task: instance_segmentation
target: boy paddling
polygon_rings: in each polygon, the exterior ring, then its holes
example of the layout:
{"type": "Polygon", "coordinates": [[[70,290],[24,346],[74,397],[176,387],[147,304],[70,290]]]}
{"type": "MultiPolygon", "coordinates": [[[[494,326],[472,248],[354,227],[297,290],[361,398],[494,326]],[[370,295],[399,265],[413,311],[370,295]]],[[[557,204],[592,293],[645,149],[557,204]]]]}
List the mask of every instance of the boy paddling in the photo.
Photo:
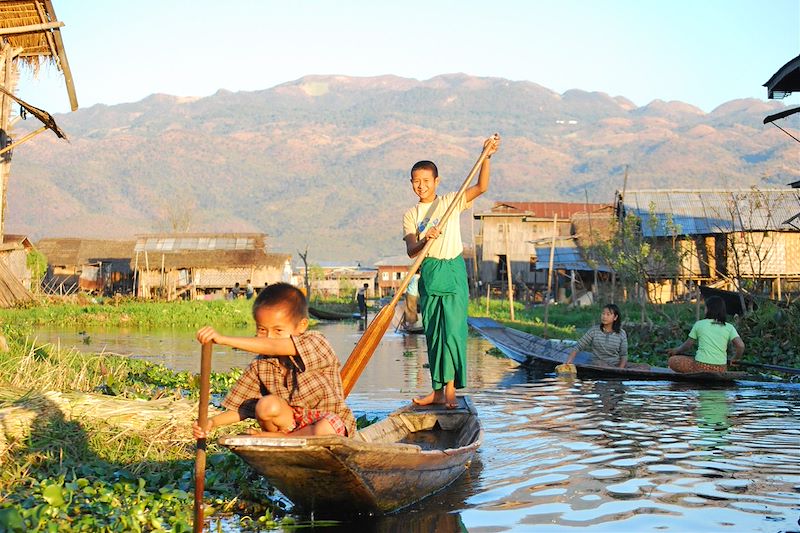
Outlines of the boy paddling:
{"type": "Polygon", "coordinates": [[[201,328],[195,335],[200,343],[213,342],[258,354],[223,401],[224,412],[209,419],[207,427],[202,429],[195,421],[193,432],[195,439],[206,438],[213,428],[229,425],[248,418],[256,418],[262,431],[253,430],[249,433],[260,436],[354,435],[356,430],[355,419],[344,401],[339,362],[331,346],[320,332],[308,331],[307,302],[302,292],[294,286],[284,283],[277,283],[264,288],[255,299],[253,308],[257,337],[235,337],[223,336],[210,327],[201,328]]]}
{"type": "Polygon", "coordinates": [[[464,195],[457,199],[456,191],[440,196],[436,193],[440,182],[437,166],[432,161],[419,161],[411,168],[411,186],[419,202],[405,213],[403,221],[403,233],[409,257],[417,256],[429,240],[436,239],[420,268],[419,299],[425,332],[433,391],[425,397],[413,399],[417,405],[443,404],[449,408],[455,408],[457,404],[455,389],[466,387],[466,361],[468,285],[461,238],[459,213],[468,207],[473,200],[488,190],[490,175],[490,157],[498,150],[500,139],[496,134],[483,142],[487,155],[482,164],[477,183],[466,190],[464,195]],[[442,227],[438,223],[452,202],[457,202],[455,211],[442,227]]]}

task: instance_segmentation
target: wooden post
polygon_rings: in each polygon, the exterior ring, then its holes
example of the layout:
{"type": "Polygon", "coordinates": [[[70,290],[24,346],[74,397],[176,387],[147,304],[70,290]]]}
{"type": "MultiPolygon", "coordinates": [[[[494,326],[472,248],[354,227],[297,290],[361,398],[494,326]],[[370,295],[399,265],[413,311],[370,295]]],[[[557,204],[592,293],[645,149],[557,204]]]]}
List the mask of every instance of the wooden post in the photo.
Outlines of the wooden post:
{"type": "Polygon", "coordinates": [[[700,321],[700,301],[701,295],[699,287],[699,283],[695,282],[696,296],[696,304],[695,308],[696,314],[696,321],[700,321]]]}
{"type": "Polygon", "coordinates": [[[779,272],[777,275],[777,299],[780,301],[782,298],[782,290],[781,283],[782,285],[780,274],[779,272]]]}
{"type": "Polygon", "coordinates": [[[545,298],[545,309],[544,318],[543,337],[547,337],[548,322],[549,314],[549,303],[551,295],[552,285],[552,279],[554,259],[555,242],[557,235],[557,214],[554,214],[553,221],[553,233],[551,243],[548,272],[547,291],[545,298]]]}
{"type": "Polygon", "coordinates": [[[148,281],[150,271],[149,266],[149,259],[148,254],[146,248],[144,251],[145,262],[146,276],[145,281],[142,285],[143,291],[144,292],[145,287],[147,291],[146,294],[147,299],[150,299],[150,295],[148,281]]]}
{"type": "Polygon", "coordinates": [[[474,222],[474,205],[470,210],[471,230],[472,237],[473,257],[473,286],[472,288],[475,292],[475,297],[477,298],[481,297],[479,291],[477,291],[479,278],[480,277],[479,273],[477,247],[475,239],[474,222]]]}
{"type": "Polygon", "coordinates": [[[166,287],[165,264],[165,255],[166,254],[162,253],[161,270],[161,290],[162,296],[165,296],[167,301],[169,301],[169,292],[166,287]]]}
{"type": "Polygon", "coordinates": [[[593,269],[593,285],[591,291],[594,297],[593,301],[597,299],[599,289],[598,284],[598,273],[597,264],[593,248],[595,244],[592,223],[592,217],[588,205],[588,190],[584,188],[585,194],[585,208],[587,212],[590,240],[591,253],[589,254],[592,261],[593,269]]]}
{"type": "Polygon", "coordinates": [[[134,271],[133,278],[133,293],[134,297],[138,297],[139,295],[138,285],[137,284],[141,277],[138,275],[139,261],[139,251],[136,251],[134,271]]]}
{"type": "Polygon", "coordinates": [[[511,269],[511,261],[509,245],[509,240],[510,224],[506,222],[505,235],[506,267],[507,273],[508,295],[510,314],[510,320],[515,322],[514,306],[513,285],[511,269]]]}
{"type": "Polygon", "coordinates": [[[575,280],[576,274],[574,269],[570,271],[570,282],[571,298],[571,302],[574,306],[576,299],[575,295],[576,287],[575,280]]]}

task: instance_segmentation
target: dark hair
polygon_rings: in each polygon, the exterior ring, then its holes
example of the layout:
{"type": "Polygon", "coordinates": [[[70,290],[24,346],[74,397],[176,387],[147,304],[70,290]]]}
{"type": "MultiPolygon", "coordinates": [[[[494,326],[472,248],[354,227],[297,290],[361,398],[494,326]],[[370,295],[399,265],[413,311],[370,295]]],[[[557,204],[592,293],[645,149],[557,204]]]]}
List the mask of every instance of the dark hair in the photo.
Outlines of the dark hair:
{"type": "Polygon", "coordinates": [[[725,325],[726,321],[727,313],[725,302],[721,297],[715,296],[711,296],[705,299],[706,311],[705,318],[713,320],[721,325],[725,325]]]}
{"type": "Polygon", "coordinates": [[[257,311],[262,308],[283,305],[287,307],[292,317],[298,322],[304,318],[308,318],[308,306],[306,298],[302,291],[296,287],[287,283],[280,282],[265,287],[260,291],[253,304],[252,311],[254,318],[257,311]]]}
{"type": "Polygon", "coordinates": [[[412,178],[414,173],[418,170],[428,170],[432,172],[434,178],[438,178],[438,169],[436,165],[431,161],[423,160],[419,161],[413,165],[410,173],[412,178]]]}
{"type": "MultiPolygon", "coordinates": [[[[607,309],[613,313],[616,317],[612,324],[612,328],[615,333],[620,333],[621,329],[621,313],[619,307],[615,304],[608,304],[603,307],[603,309],[607,309]]],[[[602,324],[601,327],[602,330],[602,324]]]]}

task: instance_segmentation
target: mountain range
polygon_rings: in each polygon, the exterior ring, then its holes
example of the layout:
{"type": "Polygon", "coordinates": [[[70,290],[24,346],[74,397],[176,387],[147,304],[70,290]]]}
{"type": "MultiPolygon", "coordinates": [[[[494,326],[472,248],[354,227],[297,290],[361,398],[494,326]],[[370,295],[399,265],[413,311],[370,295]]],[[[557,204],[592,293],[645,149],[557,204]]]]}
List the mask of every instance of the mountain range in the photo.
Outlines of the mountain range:
{"type": "MultiPolygon", "coordinates": [[[[487,211],[494,201],[578,201],[611,202],[628,168],[628,189],[781,186],[800,178],[797,144],[773,126],[761,124],[764,117],[785,108],[780,102],[745,99],[729,101],[707,113],[684,102],[655,100],[640,108],[624,97],[573,89],[561,94],[532,82],[449,74],[422,81],[398,77],[309,76],[265,90],[249,92],[220,91],[208,97],[190,98],[156,94],[134,103],[98,105],[54,117],[71,141],[67,143],[47,132],[15,150],[9,187],[6,232],[27,234],[33,238],[70,236],[120,238],[161,230],[267,232],[271,250],[291,253],[308,248],[309,261],[369,262],[403,252],[401,222],[404,211],[415,203],[407,172],[415,161],[428,158],[439,164],[443,192],[457,188],[480,153],[483,139],[498,131],[502,136],[502,148],[493,159],[491,189],[476,202],[476,212],[487,211]]],[[[800,123],[796,115],[781,124],[796,129],[800,123]]],[[[37,126],[31,118],[14,135],[37,126]]]]}

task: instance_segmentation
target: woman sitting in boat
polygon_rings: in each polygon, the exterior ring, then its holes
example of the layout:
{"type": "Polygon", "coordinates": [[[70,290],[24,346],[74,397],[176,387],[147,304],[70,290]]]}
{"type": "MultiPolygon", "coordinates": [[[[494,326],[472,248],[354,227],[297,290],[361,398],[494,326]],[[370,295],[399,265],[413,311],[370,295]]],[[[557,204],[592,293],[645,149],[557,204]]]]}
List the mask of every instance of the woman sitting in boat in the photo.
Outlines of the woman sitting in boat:
{"type": "Polygon", "coordinates": [[[589,351],[593,354],[592,363],[607,366],[626,368],[628,352],[627,334],[621,327],[621,316],[619,308],[614,304],[608,304],[603,307],[600,317],[600,324],[593,326],[584,334],[566,360],[566,364],[571,364],[579,351],[589,351]]]}
{"type": "Polygon", "coordinates": [[[742,356],[745,346],[734,326],[726,321],[727,314],[724,300],[719,297],[713,296],[706,299],[705,303],[706,309],[705,318],[696,322],[689,333],[689,338],[679,347],[667,350],[670,357],[668,361],[669,368],[676,372],[684,373],[701,372],[723,372],[727,370],[727,356],[729,343],[733,345],[735,354],[731,362],[735,362],[742,356]],[[692,350],[696,341],[698,346],[695,356],[682,355],[692,350]]]}

